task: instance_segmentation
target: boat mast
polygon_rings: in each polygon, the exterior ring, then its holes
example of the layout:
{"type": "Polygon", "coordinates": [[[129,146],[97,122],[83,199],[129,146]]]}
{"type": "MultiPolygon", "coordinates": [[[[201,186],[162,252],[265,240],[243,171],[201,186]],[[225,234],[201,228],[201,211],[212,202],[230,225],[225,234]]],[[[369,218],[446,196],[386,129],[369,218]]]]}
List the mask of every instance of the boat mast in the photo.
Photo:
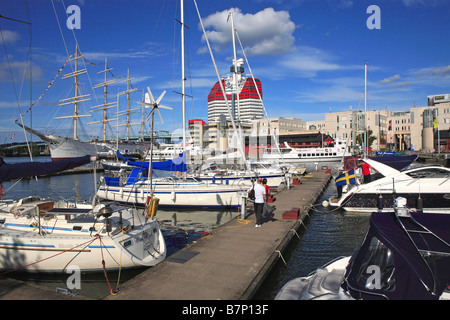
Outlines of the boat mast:
{"type": "Polygon", "coordinates": [[[181,29],[181,55],[182,89],[182,119],[183,149],[184,155],[186,152],[186,129],[185,108],[185,80],[186,82],[185,75],[185,59],[184,36],[184,27],[185,29],[184,20],[184,0],[180,0],[180,9],[181,13],[180,17],[181,29]]]}
{"type": "Polygon", "coordinates": [[[365,159],[367,155],[367,63],[365,63],[365,75],[364,94],[364,102],[365,106],[364,119],[364,157],[365,159]]]}
{"type": "MultiPolygon", "coordinates": [[[[231,20],[232,35],[233,53],[233,58],[234,56],[233,63],[234,70],[233,73],[234,75],[233,79],[234,85],[234,91],[232,101],[232,115],[234,120],[240,119],[240,115],[239,100],[238,89],[240,77],[238,80],[238,67],[236,50],[235,31],[234,21],[232,11],[231,13],[230,11],[229,16],[231,20]],[[236,117],[236,113],[238,113],[238,117],[236,117]]],[[[239,126],[240,128],[240,121],[238,121],[239,126]]]]}
{"type": "Polygon", "coordinates": [[[83,95],[79,95],[79,87],[78,76],[87,72],[87,69],[78,70],[78,59],[83,58],[83,56],[79,53],[78,44],[76,47],[75,54],[74,58],[69,59],[68,61],[74,61],[74,71],[65,75],[60,79],[66,79],[72,77],[74,78],[74,96],[72,97],[60,100],[60,104],[57,106],[62,106],[70,104],[74,104],[74,111],[72,116],[55,117],[55,119],[73,118],[74,124],[73,139],[78,140],[77,129],[78,122],[78,118],[85,117],[89,117],[92,115],[78,115],[78,104],[82,102],[89,101],[90,94],[83,95]]]}
{"type": "Polygon", "coordinates": [[[126,90],[119,93],[118,94],[119,96],[123,94],[127,94],[127,106],[126,110],[122,111],[118,111],[117,115],[118,117],[124,115],[126,115],[126,120],[125,124],[117,125],[120,126],[126,126],[126,141],[129,141],[129,138],[130,126],[140,124],[138,123],[131,123],[130,120],[130,115],[137,112],[140,108],[136,108],[130,109],[130,93],[137,91],[138,89],[135,88],[131,89],[130,86],[131,80],[135,79],[134,78],[130,78],[129,72],[129,68],[127,71],[127,79],[125,80],[127,83],[127,88],[126,90]]]}
{"type": "MultiPolygon", "coordinates": [[[[183,147],[182,149],[187,163],[186,144],[186,122],[185,99],[186,95],[185,94],[185,83],[186,79],[185,74],[185,53],[184,42],[185,38],[184,31],[185,26],[184,21],[184,0],[180,0],[180,14],[181,34],[181,58],[182,90],[181,94],[182,96],[182,129],[183,147]]],[[[186,179],[186,173],[184,170],[183,174],[183,178],[186,179]]]]}
{"type": "Polygon", "coordinates": [[[103,127],[103,141],[106,142],[106,130],[107,122],[117,120],[117,118],[112,119],[108,119],[107,113],[107,109],[111,108],[116,107],[117,101],[108,103],[107,95],[109,94],[107,89],[108,85],[116,83],[116,80],[114,79],[107,81],[107,72],[113,70],[107,67],[107,58],[105,58],[105,69],[97,73],[104,73],[104,82],[100,83],[93,87],[95,89],[100,87],[104,87],[104,104],[91,107],[92,110],[89,112],[103,111],[103,120],[87,123],[89,124],[102,123],[103,127]]]}

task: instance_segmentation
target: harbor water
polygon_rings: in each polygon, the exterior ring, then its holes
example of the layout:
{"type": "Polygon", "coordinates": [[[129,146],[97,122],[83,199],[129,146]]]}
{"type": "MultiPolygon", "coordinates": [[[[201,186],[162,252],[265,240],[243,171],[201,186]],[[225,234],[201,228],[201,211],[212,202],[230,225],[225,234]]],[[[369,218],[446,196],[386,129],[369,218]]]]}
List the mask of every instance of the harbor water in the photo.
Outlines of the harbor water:
{"type": "MultiPolygon", "coordinates": [[[[360,244],[367,229],[369,220],[369,214],[359,213],[347,213],[329,208],[324,208],[321,204],[323,200],[328,198],[336,193],[334,185],[330,183],[323,195],[317,202],[303,226],[297,232],[298,237],[294,237],[291,243],[271,272],[254,298],[264,300],[272,300],[278,291],[287,281],[300,276],[305,276],[334,258],[341,256],[351,255],[356,248],[360,244]]],[[[227,211],[201,211],[170,209],[163,210],[159,209],[156,217],[161,224],[164,235],[168,248],[168,256],[180,249],[206,235],[214,229],[226,223],[240,214],[239,210],[227,211]]],[[[55,199],[64,199],[81,202],[90,201],[95,193],[94,174],[79,174],[75,175],[54,176],[36,179],[25,179],[18,182],[4,182],[3,186],[7,193],[4,199],[18,199],[26,196],[33,195],[55,199]]],[[[81,289],[76,293],[87,298],[100,299],[109,294],[110,287],[116,288],[145,269],[134,269],[120,272],[108,272],[106,276],[102,274],[83,275],[81,289]]],[[[15,273],[7,275],[39,286],[65,293],[67,278],[71,275],[63,273],[52,276],[44,275],[35,276],[15,273]]],[[[5,162],[10,163],[27,160],[18,158],[5,158],[5,162]]],[[[42,158],[34,161],[46,161],[49,159],[42,158]]]]}

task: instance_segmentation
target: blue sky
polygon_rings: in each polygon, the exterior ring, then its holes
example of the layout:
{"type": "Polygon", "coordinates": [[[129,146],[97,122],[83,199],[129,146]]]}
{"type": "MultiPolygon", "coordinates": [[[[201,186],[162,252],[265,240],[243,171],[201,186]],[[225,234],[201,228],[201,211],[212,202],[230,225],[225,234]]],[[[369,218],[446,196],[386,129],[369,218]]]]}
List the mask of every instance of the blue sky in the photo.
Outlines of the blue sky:
{"type": "MultiPolygon", "coordinates": [[[[307,121],[324,119],[324,113],[364,108],[364,101],[360,100],[364,85],[364,62],[368,63],[368,110],[408,111],[413,106],[426,106],[427,95],[450,93],[450,0],[273,0],[219,1],[197,0],[220,73],[225,76],[229,71],[232,54],[230,24],[227,20],[228,12],[233,11],[235,24],[254,75],[262,80],[264,104],[269,117],[294,117],[307,121]],[[366,9],[374,4],[380,8],[380,29],[368,29],[366,22],[373,14],[366,9]]],[[[74,51],[76,38],[87,61],[96,65],[88,64],[89,77],[82,80],[84,93],[92,93],[92,101],[83,105],[86,112],[103,101],[102,89],[95,89],[95,96],[89,86],[102,82],[102,75],[97,73],[102,69],[106,58],[114,76],[121,82],[129,69],[135,88],[142,90],[149,86],[156,97],[166,90],[162,104],[173,107],[173,111],[161,110],[165,124],[156,119],[156,129],[163,129],[173,132],[181,127],[181,97],[176,93],[181,91],[180,43],[179,0],[28,0],[0,0],[0,15],[31,22],[32,101],[37,100],[46,90],[47,86],[67,59],[66,46],[69,53],[74,51]],[[80,29],[69,30],[66,25],[68,17],[64,9],[75,4],[80,8],[80,29]]],[[[13,122],[19,115],[19,107],[22,114],[30,107],[30,92],[29,65],[30,29],[26,24],[0,19],[1,36],[0,41],[0,143],[24,140],[24,135],[13,122]]],[[[186,100],[187,119],[207,119],[207,95],[217,79],[210,56],[207,52],[193,0],[185,0],[186,44],[186,93],[193,97],[186,100]]],[[[58,101],[70,94],[71,80],[62,80],[61,76],[70,71],[69,64],[33,109],[33,128],[50,133],[65,134],[71,131],[71,120],[51,120],[56,116],[63,116],[70,113],[70,108],[57,108],[58,101]]],[[[80,133],[94,136],[101,136],[101,129],[84,124],[80,133]]],[[[110,86],[111,102],[117,92],[126,89],[122,83],[110,86]]],[[[141,96],[140,90],[134,97],[133,106],[139,106],[136,102],[141,96]]],[[[30,124],[30,112],[24,115],[24,124],[30,124]]],[[[98,115],[94,115],[90,121],[99,120],[98,115]]],[[[115,129],[110,123],[110,136],[115,129]]],[[[132,133],[139,134],[139,129],[135,128],[132,133]]]]}

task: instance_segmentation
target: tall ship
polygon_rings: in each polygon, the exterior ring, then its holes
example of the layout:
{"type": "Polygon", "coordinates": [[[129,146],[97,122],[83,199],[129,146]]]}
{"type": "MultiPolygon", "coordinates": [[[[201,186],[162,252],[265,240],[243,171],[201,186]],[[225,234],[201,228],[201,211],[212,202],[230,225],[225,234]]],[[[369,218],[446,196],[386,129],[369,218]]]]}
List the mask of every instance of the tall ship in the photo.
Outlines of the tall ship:
{"type": "Polygon", "coordinates": [[[79,77],[87,72],[86,68],[80,69],[80,64],[79,60],[84,58],[79,51],[77,46],[74,54],[66,62],[73,62],[73,71],[63,76],[62,79],[73,78],[74,84],[74,96],[60,100],[58,106],[61,107],[69,105],[73,105],[73,114],[66,116],[56,117],[53,119],[73,119],[73,135],[69,137],[51,134],[46,134],[28,127],[16,121],[17,124],[29,132],[37,136],[49,146],[51,160],[56,161],[89,155],[103,157],[111,156],[115,155],[118,149],[122,154],[134,154],[141,153],[144,147],[141,143],[129,142],[129,126],[137,124],[130,122],[130,114],[136,112],[135,109],[130,109],[129,102],[129,94],[138,89],[130,89],[130,78],[128,73],[127,78],[127,90],[118,94],[127,94],[127,109],[121,112],[117,112],[115,118],[108,118],[107,110],[111,108],[117,108],[118,101],[108,102],[107,93],[107,86],[116,82],[113,80],[107,80],[107,73],[111,70],[107,66],[107,61],[105,58],[105,69],[98,73],[104,73],[104,81],[92,88],[103,88],[104,94],[104,100],[103,104],[91,107],[90,113],[95,112],[103,112],[102,120],[88,123],[89,124],[101,123],[103,135],[102,140],[96,139],[89,141],[80,141],[78,133],[78,127],[80,118],[91,117],[91,114],[81,114],[80,111],[81,104],[90,100],[90,94],[80,94],[79,81],[79,77]],[[113,141],[107,139],[106,130],[108,122],[113,121],[118,121],[118,117],[125,114],[127,118],[126,123],[118,126],[127,125],[127,137],[125,142],[113,141]]]}

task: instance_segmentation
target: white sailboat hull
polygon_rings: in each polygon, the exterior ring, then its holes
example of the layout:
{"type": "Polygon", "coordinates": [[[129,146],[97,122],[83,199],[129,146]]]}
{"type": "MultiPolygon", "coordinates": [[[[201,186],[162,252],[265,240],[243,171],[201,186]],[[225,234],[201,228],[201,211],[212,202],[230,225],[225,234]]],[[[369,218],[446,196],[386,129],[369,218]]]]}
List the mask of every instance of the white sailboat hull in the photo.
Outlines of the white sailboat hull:
{"type": "MultiPolygon", "coordinates": [[[[153,192],[155,197],[159,199],[159,207],[178,207],[201,208],[228,208],[239,207],[241,203],[238,193],[247,190],[249,186],[242,186],[219,185],[200,183],[188,184],[175,184],[159,185],[157,184],[153,192]]],[[[129,186],[121,187],[107,186],[103,185],[98,188],[97,195],[100,198],[123,203],[144,205],[150,195],[149,187],[144,185],[138,186],[129,186]]]]}
{"type": "Polygon", "coordinates": [[[59,216],[47,207],[46,214],[42,215],[42,209],[50,202],[36,201],[18,206],[10,206],[11,211],[4,210],[0,215],[0,257],[0,270],[13,270],[31,272],[60,273],[72,266],[83,272],[97,272],[105,270],[111,270],[153,266],[164,260],[166,256],[166,244],[157,221],[152,219],[147,220],[134,209],[124,208],[113,213],[109,218],[111,230],[106,229],[107,224],[105,218],[83,213],[90,210],[88,206],[84,205],[80,208],[58,208],[59,216]],[[36,214],[36,206],[40,206],[41,215],[40,220],[36,214]]]}

